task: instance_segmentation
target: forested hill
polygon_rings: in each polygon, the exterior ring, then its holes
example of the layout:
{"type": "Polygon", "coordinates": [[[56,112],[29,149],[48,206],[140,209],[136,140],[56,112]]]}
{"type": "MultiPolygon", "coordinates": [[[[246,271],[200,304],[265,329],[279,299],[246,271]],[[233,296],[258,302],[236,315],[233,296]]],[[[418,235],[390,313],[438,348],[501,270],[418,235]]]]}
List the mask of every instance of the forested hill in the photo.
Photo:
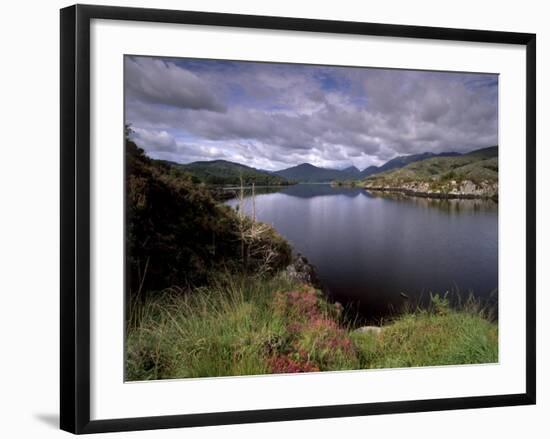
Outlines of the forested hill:
{"type": "Polygon", "coordinates": [[[212,161],[199,161],[186,164],[179,164],[171,162],[165,162],[173,166],[190,174],[200,181],[210,185],[218,185],[225,186],[241,184],[241,177],[243,185],[248,186],[253,183],[260,186],[277,186],[293,184],[294,182],[288,179],[270,172],[256,169],[248,166],[233,162],[224,160],[214,160],[212,161]]]}
{"type": "Polygon", "coordinates": [[[333,180],[343,180],[360,178],[360,173],[358,169],[354,167],[351,167],[344,170],[330,169],[318,167],[308,163],[304,163],[296,166],[275,172],[275,174],[285,178],[301,182],[318,183],[325,182],[329,182],[333,180]]]}

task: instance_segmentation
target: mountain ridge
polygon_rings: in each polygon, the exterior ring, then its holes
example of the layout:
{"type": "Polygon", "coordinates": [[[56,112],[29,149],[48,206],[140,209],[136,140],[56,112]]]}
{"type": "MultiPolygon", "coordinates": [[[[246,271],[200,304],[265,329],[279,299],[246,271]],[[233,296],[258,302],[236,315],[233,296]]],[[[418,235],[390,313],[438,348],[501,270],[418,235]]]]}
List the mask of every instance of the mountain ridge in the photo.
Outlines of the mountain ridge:
{"type": "Polygon", "coordinates": [[[202,182],[215,185],[231,185],[240,184],[240,178],[243,177],[243,184],[248,185],[254,183],[258,185],[286,185],[298,182],[309,183],[328,183],[334,181],[360,180],[375,175],[406,167],[410,164],[436,158],[456,157],[480,154],[485,154],[498,146],[473,150],[466,153],[459,153],[454,151],[438,153],[427,152],[396,157],[379,166],[372,165],[361,170],[352,165],[343,169],[323,168],[306,162],[277,171],[270,171],[256,168],[223,159],[208,161],[199,161],[183,164],[163,160],[162,162],[169,166],[174,166],[189,173],[202,182]]]}
{"type": "MultiPolygon", "coordinates": [[[[426,152],[422,153],[396,157],[379,166],[370,166],[360,171],[356,166],[350,166],[342,170],[336,169],[318,167],[308,163],[302,163],[298,165],[278,171],[274,171],[274,174],[297,181],[304,182],[318,183],[335,181],[356,180],[365,178],[369,176],[392,170],[401,168],[415,162],[438,157],[452,157],[465,155],[457,152],[451,151],[449,152],[436,153],[426,152]]],[[[479,150],[475,150],[464,154],[470,154],[479,150]]]]}
{"type": "Polygon", "coordinates": [[[170,162],[164,162],[169,165],[173,166],[188,173],[201,182],[212,185],[238,185],[242,183],[246,186],[253,184],[267,186],[282,186],[296,183],[281,176],[272,173],[235,162],[220,159],[209,161],[198,161],[186,164],[181,164],[170,162]]]}

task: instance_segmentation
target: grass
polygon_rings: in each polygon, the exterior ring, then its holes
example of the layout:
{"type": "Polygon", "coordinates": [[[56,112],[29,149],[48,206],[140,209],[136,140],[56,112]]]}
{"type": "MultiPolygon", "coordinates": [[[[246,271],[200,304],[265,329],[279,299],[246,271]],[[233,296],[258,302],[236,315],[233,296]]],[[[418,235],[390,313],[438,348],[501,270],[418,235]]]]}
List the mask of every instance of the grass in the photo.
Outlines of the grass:
{"type": "Polygon", "coordinates": [[[470,301],[460,311],[452,310],[445,299],[434,296],[431,309],[404,313],[385,326],[379,335],[358,332],[343,320],[341,308],[328,302],[319,291],[290,279],[283,274],[251,278],[241,275],[217,274],[208,286],[188,291],[170,289],[130,304],[128,312],[126,349],[127,380],[143,380],[175,378],[252,375],[271,373],[284,373],[457,364],[489,363],[498,361],[498,329],[483,310],[470,301]]]}
{"type": "Polygon", "coordinates": [[[477,302],[471,300],[465,304],[461,310],[454,310],[450,308],[447,301],[434,295],[431,309],[406,313],[385,327],[379,336],[368,333],[352,333],[352,338],[361,356],[360,362],[363,368],[416,367],[421,366],[493,363],[498,361],[498,325],[490,320],[486,311],[478,307],[477,302]]]}

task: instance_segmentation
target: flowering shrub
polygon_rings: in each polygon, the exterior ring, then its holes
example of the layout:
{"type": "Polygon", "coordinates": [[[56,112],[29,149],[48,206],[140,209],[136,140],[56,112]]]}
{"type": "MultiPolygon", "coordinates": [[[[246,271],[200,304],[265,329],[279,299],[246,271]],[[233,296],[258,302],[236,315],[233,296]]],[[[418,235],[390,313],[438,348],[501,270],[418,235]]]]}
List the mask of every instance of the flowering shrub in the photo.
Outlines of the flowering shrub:
{"type": "Polygon", "coordinates": [[[274,304],[275,310],[278,314],[283,316],[292,321],[299,321],[308,320],[321,317],[321,310],[319,304],[319,299],[316,290],[310,287],[303,287],[302,289],[286,292],[278,292],[275,296],[274,304]]]}
{"type": "Polygon", "coordinates": [[[270,367],[273,373],[284,373],[307,372],[323,370],[333,370],[356,367],[357,358],[354,346],[345,329],[340,326],[336,318],[340,313],[338,309],[321,298],[316,290],[305,285],[303,288],[287,292],[280,292],[276,294],[273,302],[275,313],[285,320],[287,333],[287,343],[282,351],[274,353],[270,360],[270,367]]]}
{"type": "Polygon", "coordinates": [[[300,359],[297,360],[292,358],[290,355],[281,355],[276,357],[272,357],[269,361],[269,365],[272,373],[287,373],[310,372],[318,372],[319,368],[314,364],[306,360],[300,359]]]}

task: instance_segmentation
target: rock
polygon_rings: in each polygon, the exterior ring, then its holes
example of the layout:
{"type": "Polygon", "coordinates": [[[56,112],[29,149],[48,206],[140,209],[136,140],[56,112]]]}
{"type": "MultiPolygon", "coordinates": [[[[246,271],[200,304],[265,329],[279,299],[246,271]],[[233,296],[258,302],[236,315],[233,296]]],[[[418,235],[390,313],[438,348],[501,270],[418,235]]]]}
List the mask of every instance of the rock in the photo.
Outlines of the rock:
{"type": "Polygon", "coordinates": [[[286,267],[285,271],[288,277],[295,279],[303,283],[311,285],[316,288],[320,288],[321,286],[314,267],[303,255],[297,254],[293,259],[291,264],[286,267]]]}
{"type": "Polygon", "coordinates": [[[369,182],[364,185],[366,189],[372,191],[399,192],[411,196],[443,199],[456,198],[470,199],[481,198],[481,199],[488,198],[493,199],[498,196],[498,182],[489,182],[487,179],[477,183],[470,180],[464,180],[460,182],[453,180],[448,185],[437,181],[434,181],[439,184],[443,184],[443,189],[436,187],[431,187],[430,183],[426,182],[401,182],[390,186],[377,184],[374,182],[369,182]]]}
{"type": "Polygon", "coordinates": [[[354,330],[354,332],[364,334],[370,333],[371,334],[378,335],[382,332],[382,328],[377,326],[363,326],[354,330]]]}

